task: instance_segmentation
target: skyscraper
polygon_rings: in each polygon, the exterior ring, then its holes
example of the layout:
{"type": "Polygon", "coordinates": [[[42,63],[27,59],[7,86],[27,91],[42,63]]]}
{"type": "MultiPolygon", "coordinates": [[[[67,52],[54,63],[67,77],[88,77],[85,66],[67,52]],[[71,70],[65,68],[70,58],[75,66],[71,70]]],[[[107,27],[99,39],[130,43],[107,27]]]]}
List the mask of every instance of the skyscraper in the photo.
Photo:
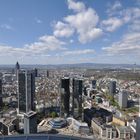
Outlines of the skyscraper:
{"type": "Polygon", "coordinates": [[[136,140],[140,140],[140,116],[138,116],[136,122],[136,140]]]}
{"type": "Polygon", "coordinates": [[[114,95],[116,92],[116,81],[110,81],[109,88],[109,95],[113,97],[114,97],[114,95]]]}
{"type": "Polygon", "coordinates": [[[82,97],[83,85],[83,81],[80,79],[74,78],[73,81],[73,93],[72,98],[73,102],[72,100],[72,107],[73,105],[72,109],[73,115],[75,118],[78,117],[82,117],[82,97]]]}
{"type": "Polygon", "coordinates": [[[20,66],[18,62],[17,62],[15,66],[15,72],[17,81],[18,79],[18,73],[20,69],[20,66]]]}
{"type": "Polygon", "coordinates": [[[29,71],[20,71],[18,75],[19,75],[18,78],[18,105],[19,113],[21,112],[25,112],[23,113],[30,111],[30,110],[34,110],[34,103],[35,87],[35,78],[33,73],[29,71]]]}
{"type": "Polygon", "coordinates": [[[96,80],[92,80],[92,88],[95,89],[96,87],[96,80]]]}
{"type": "Polygon", "coordinates": [[[0,78],[0,108],[1,108],[3,104],[2,93],[2,80],[0,78]]]}
{"type": "Polygon", "coordinates": [[[64,94],[65,95],[61,96],[64,108],[64,115],[65,113],[68,117],[69,113],[69,107],[70,93],[70,88],[69,90],[70,83],[70,79],[67,77],[65,77],[61,79],[61,88],[65,89],[64,90],[64,94]]]}
{"type": "Polygon", "coordinates": [[[119,106],[122,108],[126,108],[127,106],[128,96],[126,91],[123,91],[119,93],[119,106]]]}
{"type": "Polygon", "coordinates": [[[49,70],[46,71],[47,78],[49,78],[49,70]]]}
{"type": "Polygon", "coordinates": [[[139,115],[136,121],[136,139],[134,140],[140,140],[140,96],[139,99],[139,115]]]}
{"type": "Polygon", "coordinates": [[[20,64],[19,66],[18,60],[15,66],[15,69],[18,70],[20,69],[20,64]]]}
{"type": "Polygon", "coordinates": [[[34,70],[34,76],[37,77],[38,77],[38,71],[36,67],[34,70]]]}
{"type": "Polygon", "coordinates": [[[32,111],[30,111],[24,114],[24,134],[33,134],[37,133],[37,118],[36,114],[37,116],[36,112],[32,111]]]}

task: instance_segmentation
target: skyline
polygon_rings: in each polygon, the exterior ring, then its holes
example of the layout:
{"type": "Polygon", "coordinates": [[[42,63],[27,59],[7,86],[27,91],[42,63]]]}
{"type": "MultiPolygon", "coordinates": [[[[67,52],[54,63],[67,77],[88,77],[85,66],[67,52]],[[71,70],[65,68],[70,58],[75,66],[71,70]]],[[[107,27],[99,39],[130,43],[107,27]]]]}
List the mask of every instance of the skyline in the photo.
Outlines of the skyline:
{"type": "Polygon", "coordinates": [[[133,64],[135,63],[140,64],[139,60],[140,58],[140,27],[139,29],[140,21],[140,0],[114,0],[116,1],[108,0],[92,0],[88,1],[84,0],[65,0],[61,1],[47,0],[34,0],[26,1],[28,0],[21,1],[15,0],[11,1],[7,0],[1,0],[0,11],[0,18],[1,16],[0,25],[0,64],[15,64],[16,61],[18,61],[22,64],[62,64],[85,63],[100,63],[123,64],[133,64]]]}

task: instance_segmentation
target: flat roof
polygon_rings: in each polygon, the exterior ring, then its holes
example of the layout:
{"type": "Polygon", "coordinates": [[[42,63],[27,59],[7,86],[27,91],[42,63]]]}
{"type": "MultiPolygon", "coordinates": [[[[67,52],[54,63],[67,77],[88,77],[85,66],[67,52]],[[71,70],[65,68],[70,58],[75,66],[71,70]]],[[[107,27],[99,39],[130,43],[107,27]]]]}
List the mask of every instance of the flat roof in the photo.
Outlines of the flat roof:
{"type": "Polygon", "coordinates": [[[30,117],[36,114],[36,112],[32,111],[29,112],[24,114],[25,116],[30,117]]]}

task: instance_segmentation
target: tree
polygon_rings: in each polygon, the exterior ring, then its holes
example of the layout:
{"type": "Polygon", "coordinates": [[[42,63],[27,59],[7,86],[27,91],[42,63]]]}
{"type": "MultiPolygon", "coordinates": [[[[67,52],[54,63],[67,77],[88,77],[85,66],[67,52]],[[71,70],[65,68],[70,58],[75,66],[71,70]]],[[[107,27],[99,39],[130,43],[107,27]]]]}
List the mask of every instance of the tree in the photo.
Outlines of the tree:
{"type": "Polygon", "coordinates": [[[57,117],[57,113],[55,112],[51,112],[50,116],[53,118],[57,117]]]}

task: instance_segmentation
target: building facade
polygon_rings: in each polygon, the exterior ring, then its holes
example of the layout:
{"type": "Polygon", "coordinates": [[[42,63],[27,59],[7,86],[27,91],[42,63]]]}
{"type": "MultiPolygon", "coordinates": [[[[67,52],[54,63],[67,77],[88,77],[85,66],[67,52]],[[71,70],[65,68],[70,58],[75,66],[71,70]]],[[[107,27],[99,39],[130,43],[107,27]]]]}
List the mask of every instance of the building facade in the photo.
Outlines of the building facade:
{"type": "Polygon", "coordinates": [[[137,118],[136,127],[136,140],[140,140],[140,117],[137,118]]]}
{"type": "Polygon", "coordinates": [[[31,111],[29,112],[24,114],[24,134],[36,134],[37,132],[37,118],[36,114],[37,116],[36,112],[31,111]]]}
{"type": "Polygon", "coordinates": [[[65,114],[68,116],[69,114],[70,106],[69,108],[70,104],[69,106],[70,102],[69,104],[70,98],[70,87],[69,89],[70,83],[70,79],[67,77],[65,77],[61,79],[61,87],[64,91],[63,96],[62,94],[61,99],[63,106],[63,110],[62,110],[64,113],[65,114]]]}
{"type": "Polygon", "coordinates": [[[110,81],[109,86],[109,95],[112,97],[114,97],[114,95],[116,92],[116,81],[110,81]]]}
{"type": "Polygon", "coordinates": [[[96,89],[96,80],[92,80],[92,88],[95,89],[96,89]]]}
{"type": "Polygon", "coordinates": [[[126,91],[123,91],[119,93],[119,104],[120,108],[127,108],[127,106],[128,96],[126,91]]]}
{"type": "Polygon", "coordinates": [[[33,73],[29,71],[20,71],[18,75],[18,107],[19,113],[22,112],[26,113],[27,112],[31,110],[34,110],[35,109],[34,105],[35,107],[34,103],[35,89],[35,78],[34,73],[33,73]]]}
{"type": "Polygon", "coordinates": [[[17,62],[15,66],[15,68],[16,80],[18,80],[18,73],[20,69],[20,66],[18,62],[17,62]]]}
{"type": "Polygon", "coordinates": [[[82,79],[78,79],[77,78],[73,79],[73,87],[72,102],[72,107],[73,117],[77,118],[75,117],[81,117],[81,119],[83,114],[82,103],[82,97],[83,87],[83,83],[82,79]]]}

